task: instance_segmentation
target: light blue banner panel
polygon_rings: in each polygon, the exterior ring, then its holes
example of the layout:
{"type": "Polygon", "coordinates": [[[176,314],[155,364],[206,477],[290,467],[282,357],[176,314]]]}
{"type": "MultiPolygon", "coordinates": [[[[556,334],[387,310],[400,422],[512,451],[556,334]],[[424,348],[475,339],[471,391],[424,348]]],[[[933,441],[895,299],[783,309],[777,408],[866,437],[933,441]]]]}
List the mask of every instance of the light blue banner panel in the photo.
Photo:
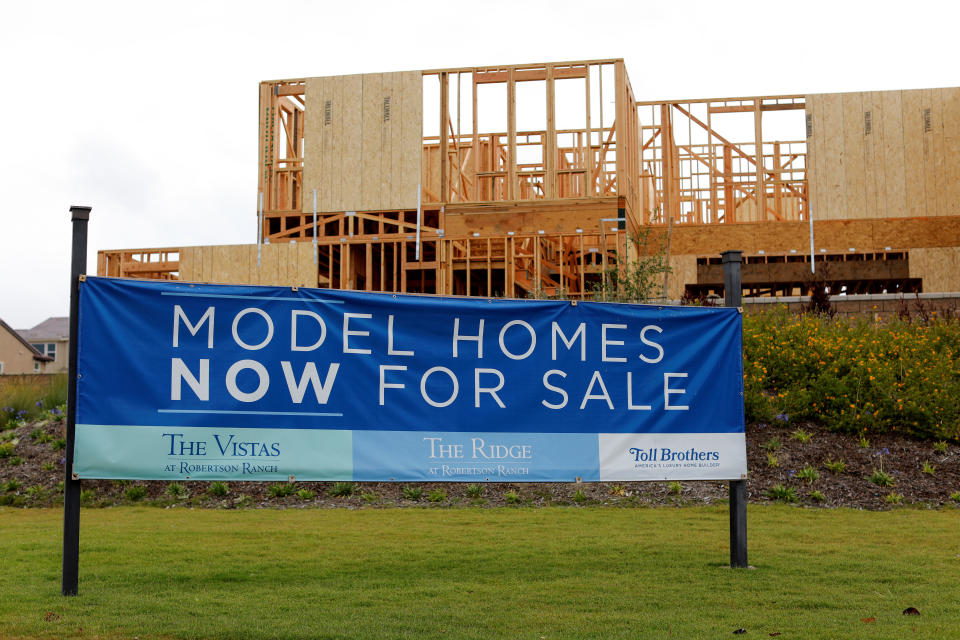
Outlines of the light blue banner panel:
{"type": "Polygon", "coordinates": [[[598,441],[595,434],[506,433],[502,432],[477,433],[447,432],[355,431],[353,471],[357,480],[381,480],[385,471],[390,473],[390,481],[540,482],[563,480],[569,482],[599,480],[598,441]]]}
{"type": "MultiPolygon", "coordinates": [[[[422,456],[424,439],[440,435],[472,448],[473,439],[533,446],[538,456],[526,467],[529,481],[605,477],[599,434],[744,434],[740,314],[737,309],[422,296],[313,289],[212,285],[89,278],[81,284],[76,421],[79,425],[183,433],[183,441],[211,441],[212,435],[248,431],[267,442],[270,431],[283,431],[304,454],[278,473],[303,479],[340,479],[348,468],[352,476],[370,481],[436,476],[422,456]],[[349,450],[331,449],[347,458],[335,464],[314,449],[329,441],[312,432],[343,434],[349,450]],[[374,452],[377,446],[394,448],[390,455],[374,452]],[[375,448],[358,451],[361,442],[375,448]]],[[[79,430],[76,471],[83,477],[150,477],[159,473],[146,440],[79,430]]]]}
{"type": "Polygon", "coordinates": [[[74,472],[84,478],[191,480],[213,480],[222,479],[267,481],[312,480],[353,480],[351,432],[325,430],[199,428],[77,424],[74,472]]]}

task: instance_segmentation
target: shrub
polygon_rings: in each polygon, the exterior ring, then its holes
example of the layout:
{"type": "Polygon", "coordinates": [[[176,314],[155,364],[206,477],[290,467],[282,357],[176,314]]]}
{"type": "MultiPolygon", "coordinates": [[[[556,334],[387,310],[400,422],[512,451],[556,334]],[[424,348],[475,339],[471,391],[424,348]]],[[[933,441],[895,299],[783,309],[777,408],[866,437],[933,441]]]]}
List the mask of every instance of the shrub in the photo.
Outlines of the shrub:
{"type": "Polygon", "coordinates": [[[7,458],[11,457],[13,455],[14,445],[11,441],[0,445],[0,459],[7,458]]]}
{"type": "Polygon", "coordinates": [[[55,451],[59,451],[66,448],[66,438],[57,438],[52,441],[51,446],[55,451]]]}
{"type": "Polygon", "coordinates": [[[141,485],[134,485],[127,488],[124,492],[124,497],[131,502],[136,502],[142,500],[146,496],[147,492],[146,488],[141,485]]]}
{"type": "Polygon", "coordinates": [[[802,444],[809,442],[812,437],[812,434],[806,431],[801,428],[797,428],[794,432],[791,433],[790,438],[798,441],[802,444]]]}
{"type": "Polygon", "coordinates": [[[423,495],[423,491],[422,487],[416,486],[404,486],[402,489],[403,496],[407,499],[413,501],[418,501],[423,495]]]}
{"type": "Polygon", "coordinates": [[[884,498],[885,502],[889,504],[901,504],[903,501],[903,495],[895,492],[891,492],[884,498]]]}
{"type": "Polygon", "coordinates": [[[371,492],[362,492],[360,496],[361,500],[367,503],[372,503],[377,501],[378,497],[375,493],[371,492]]]}
{"type": "Polygon", "coordinates": [[[82,504],[88,504],[92,502],[96,493],[91,489],[82,489],[80,495],[80,499],[82,504]]]}
{"type": "Polygon", "coordinates": [[[925,461],[922,468],[922,473],[933,476],[936,470],[936,466],[931,464],[929,461],[925,461]]]}
{"type": "Polygon", "coordinates": [[[960,358],[960,323],[946,318],[913,323],[896,320],[882,325],[807,315],[793,316],[782,309],[774,312],[745,316],[744,321],[744,369],[745,405],[757,402],[750,396],[759,394],[771,401],[773,413],[789,414],[792,421],[808,419],[817,421],[830,430],[860,435],[867,441],[868,434],[901,431],[911,436],[946,441],[960,437],[960,377],[955,375],[955,364],[960,358]]]}
{"type": "Polygon", "coordinates": [[[765,443],[759,446],[771,452],[775,452],[779,450],[782,446],[780,440],[775,436],[773,436],[765,443]]]}
{"type": "Polygon", "coordinates": [[[20,481],[16,479],[11,479],[2,485],[5,492],[13,492],[18,490],[22,485],[20,481]]]}
{"type": "Polygon", "coordinates": [[[810,492],[809,497],[813,500],[817,502],[824,502],[826,499],[825,495],[819,490],[815,490],[810,492]]]}
{"type": "Polygon", "coordinates": [[[947,442],[942,440],[934,443],[933,446],[934,452],[940,454],[946,454],[947,450],[947,442]]]}
{"type": "Polygon", "coordinates": [[[796,477],[807,481],[811,483],[815,481],[819,478],[819,474],[817,470],[813,467],[807,464],[804,468],[797,472],[796,477]]]}
{"type": "Polygon", "coordinates": [[[298,497],[305,501],[312,500],[316,495],[314,491],[310,490],[303,488],[305,489],[300,489],[297,493],[298,497]]]}
{"type": "Polygon", "coordinates": [[[950,495],[950,499],[956,502],[960,503],[960,491],[955,491],[957,492],[952,492],[950,495]]]}
{"type": "Polygon", "coordinates": [[[582,503],[586,501],[587,497],[582,489],[578,488],[575,492],[572,498],[574,502],[578,503],[582,503]]]}
{"type": "Polygon", "coordinates": [[[891,487],[895,482],[892,476],[881,469],[874,468],[870,476],[868,476],[868,480],[879,487],[891,487]]]}
{"type": "Polygon", "coordinates": [[[284,498],[293,495],[297,490],[293,483],[276,483],[269,486],[268,492],[271,497],[278,498],[284,498]]]}
{"type": "Polygon", "coordinates": [[[767,461],[768,467],[775,468],[779,466],[779,461],[778,456],[768,452],[767,455],[767,461]]]}
{"type": "Polygon", "coordinates": [[[44,462],[41,466],[42,470],[47,472],[54,471],[56,467],[54,463],[52,462],[44,462]]]}
{"type": "Polygon", "coordinates": [[[471,484],[466,487],[466,495],[472,499],[476,499],[482,497],[484,490],[483,485],[477,484],[471,484]]]}
{"type": "Polygon", "coordinates": [[[828,458],[824,464],[824,465],[831,473],[836,474],[841,474],[845,473],[846,469],[846,463],[842,460],[832,461],[828,458]]]}
{"type": "Polygon", "coordinates": [[[622,497],[627,495],[626,488],[622,485],[618,484],[610,487],[610,494],[614,496],[622,497]]]}
{"type": "Polygon", "coordinates": [[[427,496],[428,501],[435,503],[446,501],[447,497],[447,494],[445,490],[441,488],[437,488],[430,491],[427,496]]]}
{"type": "Polygon", "coordinates": [[[186,489],[181,483],[175,482],[170,482],[166,488],[166,493],[172,497],[177,498],[183,497],[186,493],[186,489]]]}
{"type": "Polygon", "coordinates": [[[21,456],[15,456],[8,459],[8,461],[9,465],[14,466],[18,466],[22,464],[23,464],[24,460],[21,456]]]}
{"type": "Polygon", "coordinates": [[[767,496],[775,500],[783,502],[791,503],[799,501],[794,487],[787,487],[782,484],[776,484],[766,492],[767,496]]]}
{"type": "Polygon", "coordinates": [[[341,481],[333,484],[328,491],[329,495],[333,497],[348,497],[354,493],[354,486],[352,482],[341,481]]]}
{"type": "Polygon", "coordinates": [[[683,488],[681,483],[677,481],[671,481],[668,486],[668,493],[679,496],[682,492],[683,488]]]}
{"type": "Polygon", "coordinates": [[[214,481],[208,487],[207,491],[211,496],[218,497],[225,497],[228,493],[229,489],[228,485],[224,482],[220,481],[214,481]]]}
{"type": "Polygon", "coordinates": [[[504,494],[504,498],[507,504],[519,504],[522,500],[520,495],[517,491],[513,490],[509,490],[504,494]]]}

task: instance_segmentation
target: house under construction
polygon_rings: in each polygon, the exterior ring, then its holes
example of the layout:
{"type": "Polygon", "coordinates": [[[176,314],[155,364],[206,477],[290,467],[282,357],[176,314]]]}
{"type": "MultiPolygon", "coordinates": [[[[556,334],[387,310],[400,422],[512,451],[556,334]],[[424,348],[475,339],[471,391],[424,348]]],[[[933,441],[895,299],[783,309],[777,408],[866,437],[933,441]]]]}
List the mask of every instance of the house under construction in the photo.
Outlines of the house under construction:
{"type": "Polygon", "coordinates": [[[721,250],[742,249],[744,295],[801,295],[816,280],[849,293],[960,291],[960,88],[637,102],[622,58],[573,62],[445,69],[269,81],[260,84],[258,190],[243,218],[257,231],[257,241],[248,245],[194,246],[100,251],[99,275],[221,283],[313,286],[374,291],[522,297],[541,294],[592,297],[605,274],[653,251],[664,251],[671,269],[664,294],[669,300],[723,293],[721,250]]]}

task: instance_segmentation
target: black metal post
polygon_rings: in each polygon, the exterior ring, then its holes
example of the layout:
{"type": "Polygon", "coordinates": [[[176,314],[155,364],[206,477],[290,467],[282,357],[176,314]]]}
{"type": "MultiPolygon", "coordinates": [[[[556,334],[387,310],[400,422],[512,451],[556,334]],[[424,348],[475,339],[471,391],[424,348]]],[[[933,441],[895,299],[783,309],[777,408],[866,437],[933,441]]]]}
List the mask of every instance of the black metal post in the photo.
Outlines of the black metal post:
{"type": "MultiPolygon", "coordinates": [[[[732,568],[747,568],[747,524],[746,501],[746,480],[730,480],[729,493],[730,550],[730,564],[732,568]]],[[[731,251],[722,252],[722,258],[724,273],[725,306],[739,308],[742,304],[742,288],[741,273],[742,251],[731,251]]]]}
{"type": "Polygon", "coordinates": [[[77,595],[78,589],[80,498],[81,492],[81,481],[73,473],[76,422],[75,418],[76,406],[78,331],[79,286],[81,277],[86,271],[87,241],[87,228],[91,207],[71,206],[70,210],[73,222],[70,288],[70,315],[67,422],[66,451],[64,466],[64,524],[62,578],[62,596],[77,595]]]}

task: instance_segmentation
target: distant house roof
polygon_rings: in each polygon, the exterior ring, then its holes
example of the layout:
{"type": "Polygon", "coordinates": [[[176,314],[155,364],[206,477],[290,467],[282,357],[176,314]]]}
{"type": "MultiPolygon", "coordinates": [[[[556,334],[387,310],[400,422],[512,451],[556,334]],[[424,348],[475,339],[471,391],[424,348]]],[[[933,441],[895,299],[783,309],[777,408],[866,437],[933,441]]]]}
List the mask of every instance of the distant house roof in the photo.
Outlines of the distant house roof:
{"type": "Polygon", "coordinates": [[[42,354],[27,341],[21,333],[13,329],[0,318],[0,329],[5,330],[8,332],[24,345],[31,354],[35,360],[46,362],[54,361],[54,357],[47,356],[42,354]]]}
{"type": "Polygon", "coordinates": [[[20,330],[19,333],[25,340],[30,341],[65,340],[69,339],[69,317],[50,317],[34,327],[30,329],[20,330]]]}

